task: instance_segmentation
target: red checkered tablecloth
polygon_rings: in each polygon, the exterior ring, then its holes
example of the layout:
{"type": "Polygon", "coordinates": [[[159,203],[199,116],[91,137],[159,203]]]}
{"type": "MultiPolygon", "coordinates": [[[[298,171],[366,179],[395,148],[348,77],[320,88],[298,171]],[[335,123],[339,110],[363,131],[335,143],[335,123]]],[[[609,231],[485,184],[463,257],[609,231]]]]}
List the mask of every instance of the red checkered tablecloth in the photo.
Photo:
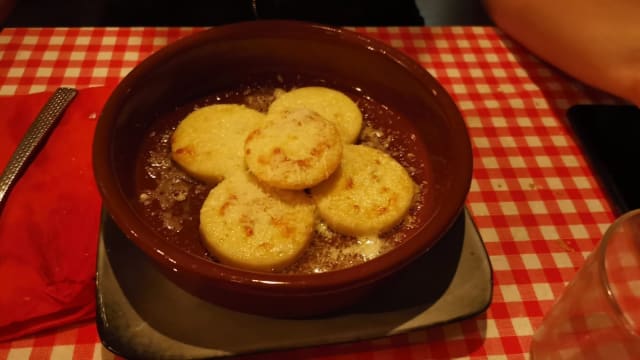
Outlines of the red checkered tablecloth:
{"type": "MultiPolygon", "coordinates": [[[[475,168],[467,204],[485,242],[494,269],[494,290],[492,304],[484,314],[460,322],[375,340],[278,352],[276,358],[353,359],[402,359],[447,358],[515,359],[526,358],[532,333],[539,325],[543,316],[584,261],[614,217],[602,191],[564,123],[564,113],[571,104],[616,101],[606,95],[582,85],[535,58],[496,29],[488,27],[404,27],[356,28],[359,32],[378,38],[402,50],[417,60],[437,78],[452,95],[466,120],[472,140],[475,168]]],[[[54,89],[62,85],[83,88],[117,82],[141,60],[164,45],[202,29],[186,28],[57,28],[53,29],[9,28],[0,31],[0,95],[22,94],[54,89]]],[[[0,359],[80,358],[109,359],[115,357],[101,346],[95,323],[91,322],[33,337],[0,344],[0,359]]],[[[272,353],[248,356],[253,359],[274,357],[272,353]]]]}

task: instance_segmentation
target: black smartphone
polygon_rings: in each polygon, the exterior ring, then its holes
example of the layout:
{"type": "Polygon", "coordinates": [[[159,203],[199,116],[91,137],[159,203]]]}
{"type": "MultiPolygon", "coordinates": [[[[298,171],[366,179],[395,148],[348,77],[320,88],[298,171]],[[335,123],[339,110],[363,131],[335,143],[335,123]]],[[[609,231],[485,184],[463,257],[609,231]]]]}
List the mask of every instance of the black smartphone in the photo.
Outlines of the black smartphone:
{"type": "Polygon", "coordinates": [[[567,115],[569,124],[573,128],[576,140],[583,151],[590,165],[604,189],[615,212],[619,215],[630,210],[640,208],[640,108],[630,105],[575,105],[568,110],[567,115]]]}

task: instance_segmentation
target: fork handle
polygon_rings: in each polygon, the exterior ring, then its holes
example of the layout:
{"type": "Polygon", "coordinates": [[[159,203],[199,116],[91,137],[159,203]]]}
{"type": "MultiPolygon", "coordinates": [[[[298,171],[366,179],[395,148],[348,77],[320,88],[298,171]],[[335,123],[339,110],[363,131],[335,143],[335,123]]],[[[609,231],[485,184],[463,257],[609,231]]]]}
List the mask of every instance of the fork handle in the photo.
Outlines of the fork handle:
{"type": "Polygon", "coordinates": [[[7,164],[0,177],[0,209],[2,209],[12,188],[35,155],[38,148],[43,144],[50,133],[59,120],[69,104],[77,94],[77,90],[72,88],[58,88],[43,107],[33,123],[32,123],[7,164]]]}

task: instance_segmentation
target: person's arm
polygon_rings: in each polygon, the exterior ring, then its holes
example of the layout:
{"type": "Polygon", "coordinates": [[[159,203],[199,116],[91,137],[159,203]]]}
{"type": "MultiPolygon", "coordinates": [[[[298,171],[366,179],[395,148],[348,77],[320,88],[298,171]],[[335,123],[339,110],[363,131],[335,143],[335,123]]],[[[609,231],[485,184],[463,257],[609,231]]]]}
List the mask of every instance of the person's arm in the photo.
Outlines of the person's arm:
{"type": "Polygon", "coordinates": [[[488,13],[502,30],[535,54],[569,74],[586,83],[614,94],[640,105],[640,0],[484,0],[488,13]]]}

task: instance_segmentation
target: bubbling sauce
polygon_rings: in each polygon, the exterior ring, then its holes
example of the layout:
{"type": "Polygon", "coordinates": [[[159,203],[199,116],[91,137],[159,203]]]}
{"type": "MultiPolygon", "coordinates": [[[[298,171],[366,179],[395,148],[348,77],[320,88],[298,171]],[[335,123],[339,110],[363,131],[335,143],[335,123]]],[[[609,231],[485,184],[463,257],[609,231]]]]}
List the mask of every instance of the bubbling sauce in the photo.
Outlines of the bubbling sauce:
{"type": "Polygon", "coordinates": [[[363,114],[363,127],[357,142],[385,151],[403,165],[416,183],[416,191],[413,204],[404,220],[392,230],[378,236],[358,237],[347,236],[334,232],[318,219],[310,244],[301,257],[280,272],[292,274],[316,273],[330,271],[357,265],[385,253],[402,243],[417,226],[418,216],[423,206],[429,180],[428,164],[419,160],[418,153],[425,152],[416,139],[415,132],[407,132],[410,123],[397,112],[356,90],[340,87],[335,84],[329,84],[322,80],[297,74],[284,79],[282,75],[274,75],[258,81],[251,81],[228,90],[219,92],[187,104],[159,117],[148,130],[140,148],[136,166],[136,188],[141,212],[145,218],[165,240],[194,255],[213,261],[217,261],[207,250],[203,244],[198,230],[200,209],[207,195],[214,185],[205,184],[187,175],[171,160],[170,138],[177,125],[188,114],[198,108],[209,105],[227,103],[243,104],[258,111],[265,112],[278,93],[302,86],[327,86],[343,92],[357,104],[363,114]]]}

